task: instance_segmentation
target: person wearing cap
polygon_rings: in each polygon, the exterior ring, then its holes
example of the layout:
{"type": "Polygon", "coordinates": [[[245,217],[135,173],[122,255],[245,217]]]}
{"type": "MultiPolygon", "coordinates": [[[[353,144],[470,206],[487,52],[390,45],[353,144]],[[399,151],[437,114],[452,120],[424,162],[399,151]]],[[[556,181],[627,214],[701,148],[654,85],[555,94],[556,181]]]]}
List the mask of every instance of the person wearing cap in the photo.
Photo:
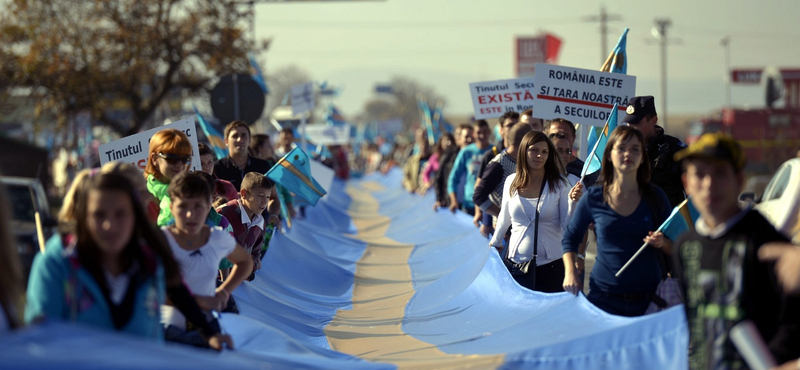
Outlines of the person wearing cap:
{"type": "Polygon", "coordinates": [[[653,96],[637,96],[630,100],[626,112],[627,114],[622,121],[639,130],[644,135],[647,142],[647,150],[650,161],[651,171],[651,182],[662,188],[665,192],[673,208],[681,203],[685,198],[683,185],[680,180],[681,170],[680,164],[673,160],[675,153],[687,146],[677,138],[665,134],[663,128],[657,125],[658,119],[653,96]]]}
{"type": "Polygon", "coordinates": [[[762,244],[788,241],[759,212],[749,208],[741,209],[737,198],[743,187],[745,158],[741,147],[729,136],[719,133],[709,133],[702,136],[693,144],[675,154],[674,161],[682,161],[683,171],[681,178],[691,202],[700,213],[693,230],[685,232],[672,246],[673,276],[681,282],[686,301],[685,306],[690,335],[690,369],[747,368],[745,364],[729,338],[730,329],[744,319],[754,322],[769,349],[780,363],[800,357],[799,298],[782,296],[775,277],[774,264],[758,260],[758,255],[762,244]]]}

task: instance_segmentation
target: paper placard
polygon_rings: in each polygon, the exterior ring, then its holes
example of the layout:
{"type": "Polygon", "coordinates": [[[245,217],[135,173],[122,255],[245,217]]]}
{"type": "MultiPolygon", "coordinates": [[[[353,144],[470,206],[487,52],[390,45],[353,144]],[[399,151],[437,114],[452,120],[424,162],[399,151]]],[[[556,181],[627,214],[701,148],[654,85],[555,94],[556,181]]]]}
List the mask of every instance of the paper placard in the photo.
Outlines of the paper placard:
{"type": "Polygon", "coordinates": [[[291,92],[292,100],[291,99],[293,114],[295,116],[314,110],[314,94],[313,83],[309,82],[304,84],[296,85],[291,88],[291,92]]]}
{"type": "Polygon", "coordinates": [[[350,138],[350,125],[348,124],[337,126],[332,126],[321,124],[317,125],[308,125],[306,128],[306,134],[310,141],[317,145],[344,145],[348,143],[350,138]]]}
{"type": "Polygon", "coordinates": [[[546,64],[537,64],[535,77],[536,91],[534,117],[543,119],[564,118],[576,123],[603,127],[615,102],[619,105],[618,120],[624,117],[629,100],[635,96],[636,76],[546,64]]]}
{"type": "Polygon", "coordinates": [[[474,111],[476,119],[481,119],[496,118],[501,116],[507,111],[512,111],[520,113],[534,107],[534,95],[535,93],[533,76],[524,78],[469,83],[473,103],[474,111]]]}
{"type": "Polygon", "coordinates": [[[398,118],[388,120],[380,121],[376,123],[378,132],[382,134],[393,135],[403,130],[403,123],[402,119],[398,118]]]}
{"type": "Polygon", "coordinates": [[[149,140],[158,132],[167,129],[175,129],[184,132],[190,140],[192,147],[192,161],[190,171],[201,170],[197,138],[197,132],[195,124],[195,116],[189,116],[169,124],[132,135],[100,145],[98,151],[102,166],[108,162],[117,161],[130,163],[139,168],[144,170],[147,164],[149,148],[149,140]]]}

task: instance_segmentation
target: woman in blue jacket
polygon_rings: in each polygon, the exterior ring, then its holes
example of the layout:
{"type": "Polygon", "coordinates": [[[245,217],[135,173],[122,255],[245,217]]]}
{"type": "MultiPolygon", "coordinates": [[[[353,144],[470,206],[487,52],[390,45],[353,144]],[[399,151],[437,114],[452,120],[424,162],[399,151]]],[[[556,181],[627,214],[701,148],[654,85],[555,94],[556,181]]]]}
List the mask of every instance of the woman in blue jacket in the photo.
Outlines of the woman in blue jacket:
{"type": "Polygon", "coordinates": [[[597,239],[597,255],[590,279],[590,292],[587,298],[596,306],[611,314],[626,316],[638,316],[644,314],[652,299],[662,277],[655,248],[647,248],[620,277],[614,276],[641,246],[643,240],[667,218],[672,208],[663,190],[649,183],[650,171],[644,138],[638,130],[627,126],[620,126],[613,131],[608,140],[606,149],[603,155],[600,185],[588,188],[585,194],[581,195],[580,185],[576,185],[571,192],[571,200],[579,200],[562,240],[563,259],[566,271],[563,286],[566,291],[577,294],[579,285],[575,264],[578,248],[590,223],[594,222],[597,239]]]}
{"type": "MultiPolygon", "coordinates": [[[[28,286],[25,318],[27,322],[42,319],[73,321],[158,339],[164,338],[160,322],[160,305],[164,303],[168,287],[183,287],[179,268],[170,251],[162,234],[155,229],[136,200],[136,190],[127,178],[117,173],[102,173],[89,178],[75,196],[74,235],[63,248],[48,248],[45,253],[37,255],[33,265],[28,286]]],[[[217,349],[222,343],[231,341],[229,337],[220,335],[217,327],[214,333],[209,333],[209,344],[217,349]]],[[[173,301],[192,302],[193,298],[187,293],[169,295],[173,301]]]]}

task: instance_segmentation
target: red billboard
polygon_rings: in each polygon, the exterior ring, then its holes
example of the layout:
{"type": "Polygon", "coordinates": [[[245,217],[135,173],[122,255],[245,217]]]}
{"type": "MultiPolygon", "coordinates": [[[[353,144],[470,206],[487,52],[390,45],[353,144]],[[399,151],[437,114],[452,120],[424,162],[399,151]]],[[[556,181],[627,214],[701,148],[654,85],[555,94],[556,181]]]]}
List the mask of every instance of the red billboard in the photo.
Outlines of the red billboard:
{"type": "Polygon", "coordinates": [[[515,38],[515,71],[517,77],[533,76],[535,71],[535,64],[539,63],[556,64],[560,47],[562,42],[559,38],[551,34],[544,34],[537,36],[519,36],[515,38]]]}

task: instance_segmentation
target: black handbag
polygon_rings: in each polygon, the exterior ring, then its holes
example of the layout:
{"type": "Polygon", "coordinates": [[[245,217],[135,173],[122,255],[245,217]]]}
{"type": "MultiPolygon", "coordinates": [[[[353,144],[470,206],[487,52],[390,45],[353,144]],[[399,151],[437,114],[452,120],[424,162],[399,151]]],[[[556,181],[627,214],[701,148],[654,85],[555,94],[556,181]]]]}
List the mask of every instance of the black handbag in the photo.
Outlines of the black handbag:
{"type": "Polygon", "coordinates": [[[540,200],[543,196],[543,194],[546,182],[543,178],[542,185],[535,209],[536,211],[534,225],[535,223],[534,234],[534,249],[532,259],[529,261],[518,263],[511,261],[508,257],[510,246],[505,250],[503,261],[510,274],[514,277],[519,277],[529,275],[528,279],[531,281],[533,286],[535,286],[535,277],[536,259],[538,255],[538,228],[540,215],[538,209],[540,200]]]}

